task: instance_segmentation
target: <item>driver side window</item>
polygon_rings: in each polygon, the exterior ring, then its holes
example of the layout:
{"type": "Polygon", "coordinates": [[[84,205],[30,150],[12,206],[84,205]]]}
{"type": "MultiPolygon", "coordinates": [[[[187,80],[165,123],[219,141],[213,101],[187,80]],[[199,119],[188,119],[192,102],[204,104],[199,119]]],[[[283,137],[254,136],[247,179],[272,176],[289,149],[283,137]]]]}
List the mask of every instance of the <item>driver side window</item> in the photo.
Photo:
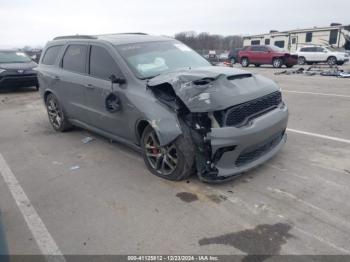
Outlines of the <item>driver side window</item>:
{"type": "Polygon", "coordinates": [[[91,45],[90,57],[89,74],[94,77],[106,80],[109,80],[110,76],[113,75],[121,77],[121,72],[118,66],[113,58],[110,54],[105,48],[98,46],[91,45]]]}

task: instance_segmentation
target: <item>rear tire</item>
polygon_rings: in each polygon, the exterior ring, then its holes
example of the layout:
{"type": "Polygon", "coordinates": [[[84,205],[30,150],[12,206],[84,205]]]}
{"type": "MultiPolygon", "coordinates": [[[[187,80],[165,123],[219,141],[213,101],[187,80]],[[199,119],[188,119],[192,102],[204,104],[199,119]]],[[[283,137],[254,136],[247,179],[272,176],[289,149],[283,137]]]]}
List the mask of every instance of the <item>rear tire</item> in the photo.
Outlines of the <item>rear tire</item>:
{"type": "Polygon", "coordinates": [[[273,58],[272,64],[274,68],[281,68],[283,63],[282,59],[280,58],[275,58],[274,60],[273,58]]]}
{"type": "Polygon", "coordinates": [[[69,122],[66,117],[62,108],[59,103],[58,99],[53,94],[49,94],[45,100],[45,104],[47,109],[49,120],[51,124],[54,129],[55,130],[59,132],[64,132],[69,130],[73,127],[69,122]]]}
{"type": "Polygon", "coordinates": [[[147,126],[144,131],[141,138],[142,155],[145,163],[149,171],[156,176],[173,181],[179,181],[185,179],[193,173],[194,155],[191,145],[186,141],[182,135],[166,146],[160,146],[157,134],[151,126],[147,126]]]}
{"type": "Polygon", "coordinates": [[[241,59],[241,63],[242,67],[248,67],[249,66],[249,62],[248,58],[245,58],[245,57],[241,59]]]}

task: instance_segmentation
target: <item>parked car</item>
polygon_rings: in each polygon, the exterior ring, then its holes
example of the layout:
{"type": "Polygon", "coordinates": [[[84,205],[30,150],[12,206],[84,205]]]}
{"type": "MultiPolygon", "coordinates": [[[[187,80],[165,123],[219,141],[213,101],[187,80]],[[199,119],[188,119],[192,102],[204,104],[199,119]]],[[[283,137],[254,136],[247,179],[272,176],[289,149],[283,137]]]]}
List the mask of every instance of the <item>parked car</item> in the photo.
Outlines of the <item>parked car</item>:
{"type": "Polygon", "coordinates": [[[38,89],[39,87],[37,77],[37,72],[33,69],[38,65],[30,59],[27,55],[22,52],[17,51],[13,50],[0,50],[0,88],[4,87],[7,88],[26,87],[30,87],[34,86],[38,89]]]}
{"type": "Polygon", "coordinates": [[[329,64],[330,65],[341,65],[349,61],[349,56],[350,55],[345,52],[341,52],[334,50],[330,48],[319,46],[306,46],[299,48],[296,53],[297,54],[299,58],[298,59],[299,64],[303,65],[304,64],[320,63],[325,62],[329,64]]]}
{"type": "Polygon", "coordinates": [[[119,141],[141,151],[147,168],[155,175],[171,180],[181,180],[196,171],[201,180],[210,182],[215,181],[223,181],[262,164],[278,152],[287,139],[285,133],[288,117],[288,110],[282,99],[281,93],[275,82],[267,78],[237,69],[213,66],[200,55],[182,43],[170,38],[136,34],[118,34],[99,36],[73,36],[59,37],[49,42],[45,48],[38,69],[40,91],[47,109],[49,119],[54,129],[61,132],[69,130],[73,125],[85,128],[114,140],[119,141]]]}
{"type": "Polygon", "coordinates": [[[243,50],[239,51],[239,58],[240,62],[243,67],[247,67],[251,64],[253,64],[257,67],[264,64],[272,64],[274,68],[279,68],[285,65],[290,68],[298,63],[298,57],[287,52],[275,46],[255,45],[253,46],[248,46],[243,50]]]}
{"type": "Polygon", "coordinates": [[[235,64],[235,63],[239,62],[239,56],[238,58],[239,52],[240,51],[244,49],[242,48],[234,48],[232,49],[231,49],[228,55],[228,58],[231,63],[231,64],[235,64]]]}

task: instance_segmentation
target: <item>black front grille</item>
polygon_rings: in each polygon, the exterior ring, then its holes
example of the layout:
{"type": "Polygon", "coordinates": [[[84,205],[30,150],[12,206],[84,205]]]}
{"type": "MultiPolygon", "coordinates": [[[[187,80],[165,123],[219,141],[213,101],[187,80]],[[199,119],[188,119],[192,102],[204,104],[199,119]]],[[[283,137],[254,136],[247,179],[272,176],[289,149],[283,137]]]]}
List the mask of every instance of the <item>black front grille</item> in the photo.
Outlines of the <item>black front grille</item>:
{"type": "Polygon", "coordinates": [[[245,125],[249,120],[275,108],[282,102],[281,92],[277,91],[268,95],[255,99],[233,107],[227,110],[223,120],[224,126],[232,126],[239,127],[245,125]]]}
{"type": "Polygon", "coordinates": [[[239,156],[236,161],[236,166],[241,166],[245,164],[249,163],[257,159],[268,152],[269,151],[273,148],[280,142],[283,137],[284,133],[284,131],[276,134],[259,144],[254,146],[253,148],[249,148],[243,151],[239,156]]]}

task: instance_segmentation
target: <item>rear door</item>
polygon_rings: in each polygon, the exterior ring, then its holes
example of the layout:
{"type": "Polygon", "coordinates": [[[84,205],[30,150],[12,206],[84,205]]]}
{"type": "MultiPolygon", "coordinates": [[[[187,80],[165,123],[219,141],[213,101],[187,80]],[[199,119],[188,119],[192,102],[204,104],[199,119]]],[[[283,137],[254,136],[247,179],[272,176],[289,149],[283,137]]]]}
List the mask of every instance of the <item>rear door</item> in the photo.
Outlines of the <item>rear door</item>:
{"type": "Polygon", "coordinates": [[[85,91],[85,95],[87,100],[89,120],[90,125],[104,131],[128,140],[132,138],[134,133],[129,127],[128,119],[129,117],[128,112],[129,104],[126,97],[127,88],[126,84],[112,84],[110,78],[113,74],[115,77],[125,79],[118,65],[116,57],[114,57],[113,50],[109,46],[95,43],[90,45],[89,66],[89,76],[85,91]],[[116,110],[112,110],[109,106],[111,95],[116,97],[116,110]]]}
{"type": "Polygon", "coordinates": [[[308,50],[308,56],[307,61],[311,61],[315,62],[316,61],[320,61],[319,59],[320,55],[318,51],[317,52],[317,47],[309,47],[308,50]]]}
{"type": "Polygon", "coordinates": [[[261,55],[260,46],[251,46],[250,51],[249,62],[255,64],[253,63],[260,64],[261,62],[261,55]]]}
{"type": "Polygon", "coordinates": [[[69,118],[78,120],[86,123],[88,119],[87,116],[86,103],[84,95],[85,86],[88,78],[87,71],[87,66],[88,44],[84,43],[69,43],[66,47],[64,54],[60,62],[60,69],[56,71],[55,80],[57,83],[57,92],[59,92],[60,99],[69,118]]]}

